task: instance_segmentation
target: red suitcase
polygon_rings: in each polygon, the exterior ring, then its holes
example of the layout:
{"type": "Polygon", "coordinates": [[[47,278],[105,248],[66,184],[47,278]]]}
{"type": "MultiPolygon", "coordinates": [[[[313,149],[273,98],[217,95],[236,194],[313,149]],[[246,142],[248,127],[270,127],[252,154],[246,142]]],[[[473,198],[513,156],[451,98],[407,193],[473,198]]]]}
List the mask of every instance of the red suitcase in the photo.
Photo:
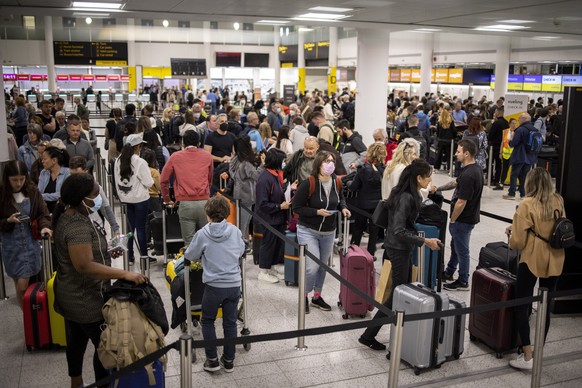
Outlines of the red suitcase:
{"type": "MultiPolygon", "coordinates": [[[[343,240],[344,246],[340,253],[340,275],[345,279],[367,294],[374,300],[376,290],[376,280],[373,256],[366,250],[354,245],[348,246],[348,232],[349,222],[346,217],[343,222],[344,232],[343,240]]],[[[341,284],[338,305],[344,309],[343,319],[348,319],[350,315],[357,315],[364,318],[368,311],[372,311],[374,307],[343,284],[341,284]]]]}
{"type": "MultiPolygon", "coordinates": [[[[471,340],[479,340],[495,350],[497,358],[502,358],[504,352],[514,349],[516,346],[516,333],[512,308],[503,308],[505,309],[495,310],[471,314],[469,320],[469,332],[471,340]]],[[[473,274],[471,290],[471,306],[475,306],[506,301],[514,297],[516,278],[513,274],[500,268],[483,268],[475,271],[473,274]]]]}
{"type": "Polygon", "coordinates": [[[28,287],[24,295],[23,302],[23,316],[25,332],[25,342],[27,350],[40,349],[50,345],[51,343],[51,337],[49,319],[49,315],[48,298],[44,282],[36,282],[28,287]]]}

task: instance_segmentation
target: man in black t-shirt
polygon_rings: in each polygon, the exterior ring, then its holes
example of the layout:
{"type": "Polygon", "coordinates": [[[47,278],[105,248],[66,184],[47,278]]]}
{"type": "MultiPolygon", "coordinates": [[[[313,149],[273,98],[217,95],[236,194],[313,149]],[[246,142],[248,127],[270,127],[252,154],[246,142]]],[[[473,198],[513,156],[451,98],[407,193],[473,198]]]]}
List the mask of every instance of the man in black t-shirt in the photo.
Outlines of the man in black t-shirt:
{"type": "MultiPolygon", "coordinates": [[[[205,141],[204,149],[212,155],[214,168],[213,185],[214,186],[219,186],[219,179],[218,175],[222,172],[229,170],[217,167],[224,162],[229,163],[234,153],[234,142],[236,138],[235,135],[228,131],[227,114],[221,114],[217,116],[216,121],[217,129],[206,136],[205,141]]],[[[211,197],[216,192],[213,186],[211,187],[211,197]]]]}
{"type": "Polygon", "coordinates": [[[451,202],[449,230],[451,237],[451,256],[446,269],[443,274],[443,280],[452,281],[442,286],[448,290],[470,290],[468,285],[470,262],[470,253],[469,249],[471,233],[475,226],[480,220],[480,204],[484,183],[482,170],[475,162],[475,157],[477,150],[475,143],[470,140],[461,140],[458,145],[456,153],[457,159],[463,166],[458,178],[436,189],[443,190],[455,189],[451,202]],[[453,274],[459,267],[459,278],[453,282],[453,274]]]}

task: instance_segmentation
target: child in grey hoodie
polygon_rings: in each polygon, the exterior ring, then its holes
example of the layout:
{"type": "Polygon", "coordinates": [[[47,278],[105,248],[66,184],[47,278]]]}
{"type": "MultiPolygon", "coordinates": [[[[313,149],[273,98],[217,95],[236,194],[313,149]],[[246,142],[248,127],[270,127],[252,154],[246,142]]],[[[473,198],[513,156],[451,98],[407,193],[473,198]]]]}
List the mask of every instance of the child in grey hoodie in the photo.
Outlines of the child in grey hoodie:
{"type": "MultiPolygon", "coordinates": [[[[202,332],[204,340],[211,340],[216,339],[215,322],[219,306],[222,306],[224,338],[237,338],[237,310],[241,292],[241,275],[239,259],[245,251],[245,247],[240,230],[233,225],[225,221],[230,212],[230,206],[228,200],[221,196],[214,196],[208,200],[205,206],[205,210],[209,223],[196,233],[185,253],[185,259],[192,261],[201,260],[203,269],[203,281],[205,288],[202,300],[202,332]]],[[[222,365],[226,372],[232,372],[235,355],[235,345],[226,345],[219,362],[215,346],[205,348],[206,358],[204,365],[204,370],[211,372],[219,371],[222,365]]]]}

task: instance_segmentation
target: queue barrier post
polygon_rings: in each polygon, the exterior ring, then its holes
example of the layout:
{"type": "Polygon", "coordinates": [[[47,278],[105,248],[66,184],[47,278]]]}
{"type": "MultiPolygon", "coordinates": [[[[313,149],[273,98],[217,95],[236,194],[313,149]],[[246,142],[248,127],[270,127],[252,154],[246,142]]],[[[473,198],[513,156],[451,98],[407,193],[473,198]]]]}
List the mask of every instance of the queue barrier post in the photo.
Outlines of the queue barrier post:
{"type": "MultiPolygon", "coordinates": [[[[242,293],[242,311],[243,327],[241,330],[241,335],[245,336],[250,334],[250,330],[248,329],[247,318],[247,297],[246,274],[246,257],[244,254],[241,260],[241,271],[242,293]]],[[[240,230],[241,211],[240,200],[236,198],[235,202],[236,220],[236,227],[240,230]]],[[[250,344],[246,344],[245,348],[250,348],[250,344]]],[[[246,235],[242,237],[246,239],[246,235]]]]}
{"type": "Polygon", "coordinates": [[[6,294],[5,280],[4,275],[3,259],[0,256],[0,300],[7,300],[8,298],[6,294]]]}
{"type": "MultiPolygon", "coordinates": [[[[127,222],[127,210],[126,205],[122,203],[121,206],[121,224],[122,234],[125,235],[128,233],[127,222]]],[[[125,271],[129,271],[129,259],[128,252],[124,249],[123,256],[123,267],[125,271]]]]}
{"type": "Polygon", "coordinates": [[[455,150],[454,146],[455,142],[454,139],[451,139],[450,159],[449,162],[449,177],[453,177],[454,175],[454,158],[455,150]]]}
{"type": "Polygon", "coordinates": [[[492,176],[493,152],[493,146],[490,146],[489,149],[488,167],[487,178],[487,186],[490,187],[491,187],[492,180],[492,176]]]}
{"type": "Polygon", "coordinates": [[[531,385],[532,388],[539,388],[541,383],[542,362],[543,354],[543,348],[545,340],[546,320],[548,297],[548,288],[540,288],[537,295],[541,295],[541,299],[538,303],[537,316],[535,330],[535,345],[533,355],[533,363],[531,385]]]}
{"type": "Polygon", "coordinates": [[[181,379],[180,388],[192,388],[192,355],[193,351],[192,346],[192,337],[189,333],[181,335],[180,340],[180,363],[181,379]]]}
{"type": "MultiPolygon", "coordinates": [[[[305,245],[301,244],[299,247],[299,257],[298,280],[298,330],[303,330],[305,327],[305,319],[306,297],[305,293],[306,273],[306,268],[305,245]]],[[[308,348],[305,345],[305,337],[301,336],[302,337],[297,337],[297,344],[295,348],[297,350],[302,350],[304,351],[308,348]]]]}
{"type": "Polygon", "coordinates": [[[401,310],[396,310],[396,317],[395,326],[390,329],[394,331],[394,341],[392,341],[389,356],[390,354],[390,368],[389,373],[388,388],[394,388],[398,387],[399,374],[401,355],[402,340],[403,334],[403,330],[404,318],[405,312],[401,310]]]}
{"type": "Polygon", "coordinates": [[[113,185],[114,185],[113,181],[113,177],[111,173],[108,173],[107,176],[108,185],[107,186],[107,192],[106,190],[109,199],[110,207],[111,207],[114,212],[115,210],[115,200],[113,192],[113,185]]]}

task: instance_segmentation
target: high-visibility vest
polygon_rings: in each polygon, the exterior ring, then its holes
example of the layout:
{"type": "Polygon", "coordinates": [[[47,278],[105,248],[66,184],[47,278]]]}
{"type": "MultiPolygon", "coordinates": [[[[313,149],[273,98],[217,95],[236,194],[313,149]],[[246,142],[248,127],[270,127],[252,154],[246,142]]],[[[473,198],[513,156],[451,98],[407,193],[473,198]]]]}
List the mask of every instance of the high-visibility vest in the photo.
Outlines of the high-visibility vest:
{"type": "Polygon", "coordinates": [[[513,148],[509,146],[509,141],[511,141],[513,137],[514,133],[513,132],[510,128],[506,128],[508,129],[503,130],[502,151],[502,155],[503,159],[509,159],[513,151],[513,148]]]}

